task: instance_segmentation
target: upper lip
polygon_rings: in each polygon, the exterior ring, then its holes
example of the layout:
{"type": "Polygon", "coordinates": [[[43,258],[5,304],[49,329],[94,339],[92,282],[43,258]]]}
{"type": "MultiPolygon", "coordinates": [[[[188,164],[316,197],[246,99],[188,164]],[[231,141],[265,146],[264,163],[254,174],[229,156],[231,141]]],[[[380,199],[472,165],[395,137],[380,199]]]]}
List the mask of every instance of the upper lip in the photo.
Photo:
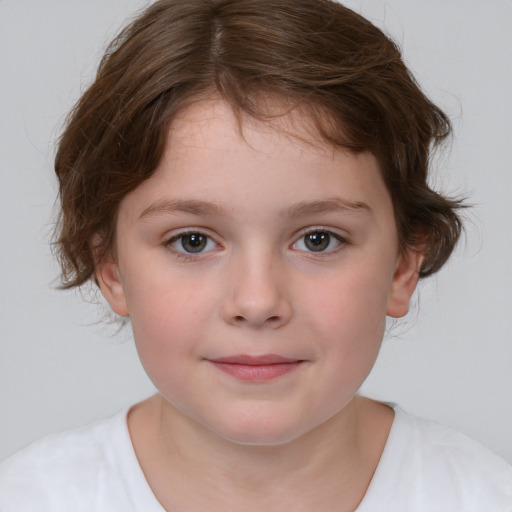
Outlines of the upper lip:
{"type": "Polygon", "coordinates": [[[208,359],[212,362],[218,363],[246,365],[255,366],[275,364],[292,363],[299,362],[299,359],[289,358],[273,354],[269,354],[257,356],[241,354],[237,355],[208,359]]]}

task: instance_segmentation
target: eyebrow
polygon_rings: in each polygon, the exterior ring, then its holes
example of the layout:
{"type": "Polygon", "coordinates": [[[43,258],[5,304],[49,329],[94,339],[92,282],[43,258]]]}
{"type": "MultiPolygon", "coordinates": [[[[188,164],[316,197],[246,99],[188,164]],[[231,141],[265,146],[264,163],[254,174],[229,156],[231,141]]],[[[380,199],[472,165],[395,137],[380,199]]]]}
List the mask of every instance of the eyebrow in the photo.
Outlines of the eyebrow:
{"type": "Polygon", "coordinates": [[[156,215],[162,213],[186,213],[197,216],[206,215],[224,215],[227,213],[226,209],[216,204],[208,202],[191,200],[162,200],[154,203],[147,208],[139,215],[139,219],[150,216],[156,215]]]}
{"type": "MultiPolygon", "coordinates": [[[[226,216],[228,211],[225,207],[217,204],[205,201],[187,200],[161,200],[152,204],[148,207],[139,215],[139,219],[154,216],[160,214],[184,213],[199,216],[215,215],[220,216],[226,216]]],[[[289,217],[300,217],[315,214],[341,211],[359,213],[372,213],[370,206],[366,203],[359,201],[355,202],[346,200],[339,198],[330,198],[322,200],[300,202],[291,206],[284,211],[285,215],[289,217]]]]}
{"type": "Polygon", "coordinates": [[[372,210],[367,203],[360,201],[354,202],[339,198],[329,198],[324,200],[300,202],[288,208],[287,213],[289,217],[299,217],[313,214],[343,211],[357,213],[372,213],[372,210]]]}

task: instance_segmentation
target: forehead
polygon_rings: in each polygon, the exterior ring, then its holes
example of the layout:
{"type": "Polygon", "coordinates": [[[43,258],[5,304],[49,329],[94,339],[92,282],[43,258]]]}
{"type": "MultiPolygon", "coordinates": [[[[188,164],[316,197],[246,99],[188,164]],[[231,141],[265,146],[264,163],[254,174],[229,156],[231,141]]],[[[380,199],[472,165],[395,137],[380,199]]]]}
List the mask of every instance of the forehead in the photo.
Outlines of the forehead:
{"type": "Polygon", "coordinates": [[[229,104],[217,99],[195,101],[176,116],[169,129],[167,144],[162,160],[152,177],[141,185],[126,199],[130,204],[130,210],[142,212],[153,204],[172,200],[216,203],[223,211],[234,210],[247,219],[288,210],[299,203],[338,200],[347,204],[372,204],[371,209],[390,208],[390,200],[380,175],[377,161],[368,151],[356,154],[322,141],[311,121],[298,110],[286,111],[283,105],[271,105],[269,120],[264,122],[246,115],[237,117],[229,104]]]}
{"type": "Polygon", "coordinates": [[[289,101],[276,98],[258,101],[258,118],[253,117],[239,108],[233,107],[220,98],[214,96],[206,99],[200,99],[188,105],[177,114],[170,126],[168,143],[174,145],[174,149],[196,147],[208,148],[204,145],[214,141],[222,146],[222,138],[225,142],[233,138],[241,139],[257,153],[271,153],[272,149],[281,150],[285,146],[295,146],[294,150],[332,157],[336,147],[322,139],[311,117],[306,114],[305,109],[289,101]],[[215,136],[212,140],[212,126],[215,136]],[[217,130],[221,125],[223,129],[217,130]]]}

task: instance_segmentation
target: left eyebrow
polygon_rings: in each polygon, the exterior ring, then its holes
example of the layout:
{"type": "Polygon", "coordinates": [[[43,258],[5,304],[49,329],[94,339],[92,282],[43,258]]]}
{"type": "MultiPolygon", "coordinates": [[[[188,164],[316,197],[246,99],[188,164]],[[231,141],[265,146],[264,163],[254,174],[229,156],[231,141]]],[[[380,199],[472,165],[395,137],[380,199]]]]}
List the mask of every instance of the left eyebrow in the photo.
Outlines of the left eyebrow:
{"type": "Polygon", "coordinates": [[[327,198],[329,199],[307,202],[300,202],[288,208],[286,212],[289,217],[299,217],[314,214],[341,211],[356,213],[362,213],[371,214],[372,210],[368,204],[360,201],[354,202],[338,198],[327,198]]]}

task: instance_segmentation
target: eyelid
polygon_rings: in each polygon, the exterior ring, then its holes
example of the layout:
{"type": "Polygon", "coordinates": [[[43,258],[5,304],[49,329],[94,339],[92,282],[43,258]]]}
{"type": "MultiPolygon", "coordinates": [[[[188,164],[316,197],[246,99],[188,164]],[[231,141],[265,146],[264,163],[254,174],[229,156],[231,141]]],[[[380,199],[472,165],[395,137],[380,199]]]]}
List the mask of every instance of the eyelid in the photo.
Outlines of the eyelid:
{"type": "Polygon", "coordinates": [[[178,228],[170,230],[162,236],[163,244],[170,240],[180,238],[180,237],[192,234],[200,234],[212,239],[217,243],[216,239],[217,237],[210,229],[202,227],[188,227],[178,228]]]}
{"type": "Polygon", "coordinates": [[[319,256],[325,256],[341,250],[344,246],[352,244],[348,236],[340,233],[340,232],[333,228],[329,228],[324,226],[312,226],[300,230],[294,237],[294,241],[289,248],[294,248],[302,238],[311,233],[325,233],[336,239],[340,244],[336,247],[327,251],[308,251],[296,249],[307,254],[319,256]]]}
{"type": "Polygon", "coordinates": [[[166,235],[161,244],[167,249],[173,252],[178,258],[187,259],[195,259],[212,252],[216,249],[223,246],[217,241],[216,237],[212,236],[207,229],[201,228],[187,228],[179,230],[175,230],[171,233],[166,235]],[[208,250],[195,253],[191,252],[189,253],[185,251],[183,252],[173,247],[173,244],[181,238],[193,234],[198,234],[203,236],[212,241],[216,247],[208,250]]]}
{"type": "Polygon", "coordinates": [[[297,231],[293,237],[295,241],[296,240],[310,233],[324,232],[332,235],[339,239],[347,241],[349,240],[349,235],[345,231],[338,228],[322,225],[313,225],[301,229],[297,231]]]}
{"type": "MultiPolygon", "coordinates": [[[[186,227],[188,228],[177,229],[168,234],[163,237],[162,245],[173,252],[178,257],[184,259],[197,259],[198,257],[205,256],[219,248],[223,248],[222,244],[218,242],[217,236],[211,234],[209,229],[204,228],[186,227]],[[200,234],[213,241],[216,247],[208,250],[195,253],[177,250],[172,244],[181,238],[191,234],[200,234]]],[[[325,233],[331,236],[339,242],[339,245],[333,249],[315,252],[316,251],[308,251],[301,249],[297,249],[298,251],[317,256],[326,256],[342,249],[346,246],[352,243],[348,235],[340,233],[338,229],[324,226],[310,226],[300,230],[294,235],[293,240],[289,247],[293,249],[302,238],[311,233],[325,233]]]]}

